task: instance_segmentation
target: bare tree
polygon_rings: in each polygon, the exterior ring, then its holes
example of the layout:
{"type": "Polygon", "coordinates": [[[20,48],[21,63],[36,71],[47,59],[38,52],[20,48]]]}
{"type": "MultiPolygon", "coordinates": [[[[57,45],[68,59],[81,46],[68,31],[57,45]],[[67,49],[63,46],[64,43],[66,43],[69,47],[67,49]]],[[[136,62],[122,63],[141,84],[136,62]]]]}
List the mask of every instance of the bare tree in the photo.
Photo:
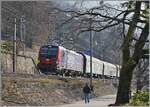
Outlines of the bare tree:
{"type": "MultiPolygon", "coordinates": [[[[77,10],[78,11],[72,10],[64,10],[56,8],[58,11],[70,13],[73,16],[62,24],[68,23],[74,18],[81,18],[81,23],[79,23],[83,25],[78,26],[80,30],[79,33],[92,30],[98,32],[102,31],[109,28],[119,25],[121,23],[123,26],[125,28],[125,25],[128,26],[126,35],[125,33],[123,34],[124,40],[121,48],[122,50],[122,67],[120,71],[120,75],[119,84],[115,105],[125,104],[125,103],[129,102],[131,80],[132,78],[133,71],[136,66],[139,62],[143,55],[142,56],[142,51],[145,44],[147,40],[149,33],[148,10],[149,6],[148,5],[149,2],[142,1],[132,2],[134,1],[130,2],[126,2],[127,7],[126,10],[121,10],[111,7],[108,6],[102,3],[100,6],[96,7],[83,11],[77,10]],[[92,17],[92,25],[89,25],[89,22],[92,17]],[[141,8],[141,4],[145,5],[144,9],[141,8]],[[111,14],[113,10],[117,14],[111,14]],[[135,36],[135,32],[138,32],[138,36],[135,36]],[[132,13],[132,18],[131,16],[132,13]]],[[[125,29],[124,30],[123,28],[123,33],[125,30],[125,29]]]]}

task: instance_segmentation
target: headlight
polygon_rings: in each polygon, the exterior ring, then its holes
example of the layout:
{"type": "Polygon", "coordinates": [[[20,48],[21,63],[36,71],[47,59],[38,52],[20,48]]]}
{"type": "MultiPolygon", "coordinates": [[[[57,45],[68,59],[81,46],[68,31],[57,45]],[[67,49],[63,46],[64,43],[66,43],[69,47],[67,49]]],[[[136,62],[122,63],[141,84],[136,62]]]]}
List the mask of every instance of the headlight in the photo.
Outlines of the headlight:
{"type": "Polygon", "coordinates": [[[46,59],[46,61],[50,61],[50,59],[46,59]]]}

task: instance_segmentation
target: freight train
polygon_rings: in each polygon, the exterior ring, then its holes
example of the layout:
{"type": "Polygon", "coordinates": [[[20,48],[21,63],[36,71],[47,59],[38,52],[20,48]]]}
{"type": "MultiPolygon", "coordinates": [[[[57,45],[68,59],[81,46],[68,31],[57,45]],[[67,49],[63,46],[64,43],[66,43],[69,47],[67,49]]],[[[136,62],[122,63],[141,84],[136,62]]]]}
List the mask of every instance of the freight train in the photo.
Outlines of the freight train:
{"type": "MultiPolygon", "coordinates": [[[[39,51],[39,55],[38,58],[39,62],[38,63],[38,67],[42,73],[46,74],[50,74],[72,76],[83,76],[90,77],[90,56],[86,55],[87,54],[77,52],[70,50],[67,49],[61,46],[51,45],[44,45],[43,47],[42,45],[39,51]]],[[[92,75],[93,77],[102,78],[107,77],[105,78],[112,77],[119,77],[119,71],[117,70],[118,65],[116,66],[113,64],[100,60],[96,58],[92,57],[92,75]]]]}

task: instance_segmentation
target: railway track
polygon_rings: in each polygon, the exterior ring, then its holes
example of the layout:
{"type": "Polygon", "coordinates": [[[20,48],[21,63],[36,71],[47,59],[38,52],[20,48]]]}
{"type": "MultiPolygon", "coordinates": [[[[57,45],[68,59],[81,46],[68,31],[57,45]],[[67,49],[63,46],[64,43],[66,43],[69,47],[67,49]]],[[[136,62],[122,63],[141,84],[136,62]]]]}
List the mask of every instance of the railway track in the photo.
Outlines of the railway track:
{"type": "MultiPolygon", "coordinates": [[[[68,76],[56,75],[52,75],[38,74],[33,74],[19,73],[12,73],[14,72],[6,73],[7,72],[1,74],[3,75],[0,76],[4,77],[9,76],[10,77],[21,78],[19,77],[24,78],[45,78],[52,79],[67,80],[85,80],[85,81],[91,78],[81,77],[74,77],[68,76]]],[[[103,79],[93,78],[93,80],[105,80],[103,79]]],[[[107,80],[112,80],[110,79],[104,79],[107,80]]]]}

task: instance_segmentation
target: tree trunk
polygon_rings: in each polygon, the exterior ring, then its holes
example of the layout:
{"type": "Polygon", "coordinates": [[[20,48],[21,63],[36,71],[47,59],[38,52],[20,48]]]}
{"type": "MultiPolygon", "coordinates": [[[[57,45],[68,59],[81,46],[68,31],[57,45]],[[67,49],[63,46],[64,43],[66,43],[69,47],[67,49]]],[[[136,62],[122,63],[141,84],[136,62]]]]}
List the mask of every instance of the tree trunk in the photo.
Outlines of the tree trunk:
{"type": "Polygon", "coordinates": [[[117,105],[121,104],[125,104],[125,103],[129,102],[131,86],[130,87],[132,76],[133,71],[136,65],[137,64],[133,64],[127,65],[129,64],[125,65],[124,65],[121,70],[120,73],[121,71],[120,76],[121,78],[119,80],[119,88],[117,94],[118,95],[116,101],[115,105],[116,104],[117,105]]]}
{"type": "MultiPolygon", "coordinates": [[[[146,41],[149,34],[149,23],[146,23],[146,24],[141,34],[139,39],[136,43],[135,45],[135,49],[132,57],[130,57],[126,63],[123,63],[122,70],[121,68],[120,75],[119,86],[117,94],[117,96],[115,104],[116,105],[124,104],[129,102],[130,90],[131,86],[129,85],[131,85],[131,81],[134,68],[135,68],[139,61],[142,57],[142,50],[144,46],[146,41]]],[[[124,59],[125,58],[127,54],[122,54],[124,55],[124,59]]]]}
{"type": "Polygon", "coordinates": [[[135,67],[137,63],[135,61],[134,63],[133,57],[130,56],[131,52],[130,54],[130,44],[132,41],[132,37],[133,37],[140,14],[141,2],[136,2],[135,8],[135,12],[133,16],[132,21],[130,25],[126,36],[123,43],[123,47],[122,51],[123,55],[123,60],[122,67],[120,71],[119,85],[118,89],[117,96],[115,104],[116,105],[124,104],[129,102],[131,84],[132,74],[135,67]]]}

